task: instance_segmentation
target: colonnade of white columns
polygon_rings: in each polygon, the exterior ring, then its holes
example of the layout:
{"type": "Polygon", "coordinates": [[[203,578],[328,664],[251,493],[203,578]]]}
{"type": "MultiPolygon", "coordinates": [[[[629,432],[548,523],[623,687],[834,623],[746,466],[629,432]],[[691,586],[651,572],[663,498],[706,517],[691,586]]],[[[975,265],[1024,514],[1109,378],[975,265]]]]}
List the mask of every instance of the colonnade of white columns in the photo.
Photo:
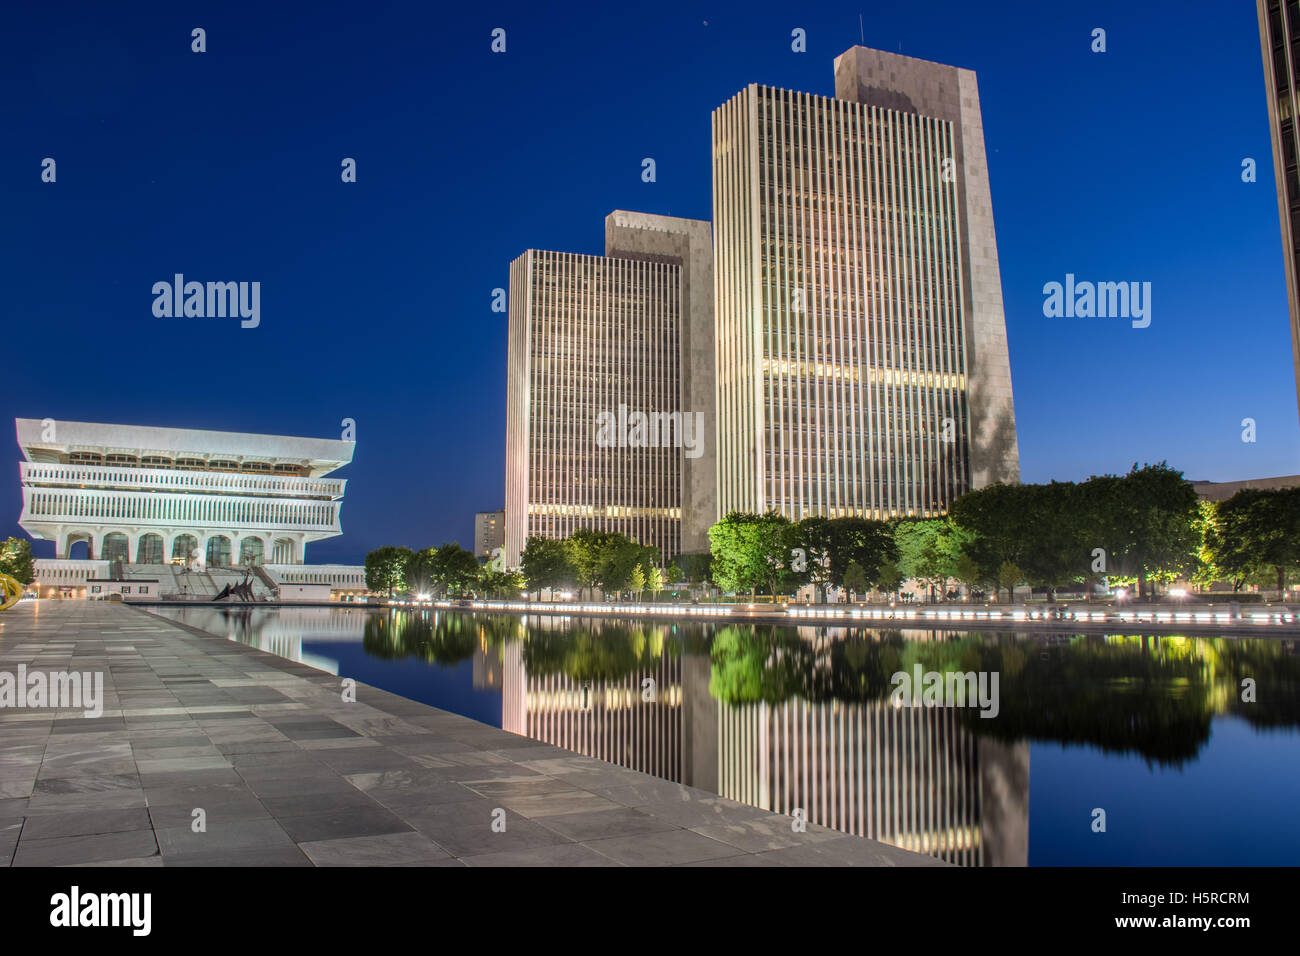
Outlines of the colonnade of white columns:
{"type": "Polygon", "coordinates": [[[244,543],[260,539],[262,546],[261,564],[302,564],[307,536],[301,533],[277,534],[271,532],[253,533],[222,530],[137,528],[133,529],[66,529],[60,529],[56,540],[56,559],[67,559],[74,543],[85,541],[88,546],[88,558],[105,560],[105,541],[110,534],[125,535],[127,548],[127,563],[138,563],[141,539],[153,534],[162,540],[161,564],[192,557],[192,563],[197,566],[207,566],[209,541],[222,537],[230,541],[229,562],[239,565],[244,543]],[[194,539],[192,555],[175,554],[177,541],[187,536],[194,539]]]}

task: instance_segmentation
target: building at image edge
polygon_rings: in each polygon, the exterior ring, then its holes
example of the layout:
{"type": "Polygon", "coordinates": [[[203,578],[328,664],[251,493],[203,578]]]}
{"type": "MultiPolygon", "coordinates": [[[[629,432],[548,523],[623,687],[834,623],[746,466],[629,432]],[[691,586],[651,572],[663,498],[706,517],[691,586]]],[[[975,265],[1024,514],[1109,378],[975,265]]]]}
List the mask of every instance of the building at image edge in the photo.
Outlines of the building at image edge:
{"type": "Polygon", "coordinates": [[[23,501],[19,524],[33,539],[54,541],[55,559],[36,559],[36,589],[40,595],[95,596],[91,579],[121,578],[158,579],[161,593],[215,594],[229,578],[236,583],[252,574],[256,594],[268,594],[281,584],[299,589],[329,585],[330,592],[364,593],[364,570],[344,565],[305,566],[305,545],[341,534],[340,515],[346,480],[326,477],[351,461],[355,445],[349,441],[193,429],[18,418],[14,424],[22,457],[19,467],[23,501]],[[84,543],[86,558],[70,558],[71,550],[84,543]]]}

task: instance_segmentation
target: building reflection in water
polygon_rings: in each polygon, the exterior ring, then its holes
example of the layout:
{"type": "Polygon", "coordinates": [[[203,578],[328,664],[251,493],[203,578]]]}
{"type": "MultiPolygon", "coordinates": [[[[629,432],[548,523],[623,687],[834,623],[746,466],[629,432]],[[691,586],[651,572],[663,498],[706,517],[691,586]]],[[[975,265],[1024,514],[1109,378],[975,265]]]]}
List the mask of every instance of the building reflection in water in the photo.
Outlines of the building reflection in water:
{"type": "MultiPolygon", "coordinates": [[[[1028,865],[1029,742],[1006,744],[978,737],[960,723],[955,707],[894,707],[887,701],[810,701],[796,697],[779,702],[728,703],[715,698],[709,689],[713,665],[707,652],[658,653],[619,677],[576,677],[552,668],[541,674],[530,673],[525,660],[528,644],[544,634],[608,633],[616,622],[528,618],[526,641],[511,641],[502,650],[503,725],[504,729],[617,765],[717,793],[783,815],[800,808],[808,822],[885,842],[961,865],[1028,865]],[[647,685],[655,688],[655,700],[645,700],[647,685]]],[[[824,650],[836,639],[822,630],[815,641],[824,650]]]]}
{"type": "MultiPolygon", "coordinates": [[[[677,623],[480,613],[324,608],[188,607],[156,609],[164,617],[338,674],[338,662],[321,657],[331,643],[361,645],[377,686],[400,672],[405,693],[437,708],[467,706],[456,680],[420,681],[426,667],[454,669],[490,702],[475,713],[512,731],[580,753],[786,814],[801,808],[810,822],[928,853],[962,865],[1025,865],[1028,861],[1029,740],[1116,757],[1140,757],[1146,764],[1122,779],[1135,791],[1160,774],[1177,774],[1203,757],[1218,719],[1249,730],[1251,742],[1300,727],[1300,642],[1133,634],[1031,636],[1010,634],[677,623]],[[892,707],[890,675],[920,665],[929,671],[998,672],[1001,676],[998,718],[982,720],[972,708],[892,707]],[[1247,699],[1241,689],[1248,678],[1260,691],[1247,699]]],[[[1279,787],[1291,785],[1283,761],[1279,787]]]]}
{"type": "Polygon", "coordinates": [[[338,674],[338,661],[322,655],[304,652],[303,640],[314,643],[356,643],[362,640],[367,619],[366,611],[325,607],[291,607],[268,608],[232,606],[210,606],[196,603],[174,608],[165,606],[150,609],[154,613],[214,635],[220,635],[285,659],[303,663],[329,673],[338,674]]]}
{"type": "Polygon", "coordinates": [[[683,779],[683,723],[681,657],[661,654],[657,663],[636,670],[624,677],[580,679],[559,672],[536,675],[528,673],[524,661],[525,644],[515,641],[503,648],[502,702],[502,727],[509,731],[623,767],[682,783],[683,779]]]}
{"type": "Polygon", "coordinates": [[[964,865],[1026,865],[1028,856],[1028,742],[1011,745],[980,739],[959,724],[955,707],[892,707],[888,702],[852,703],[815,703],[797,699],[777,704],[718,704],[719,749],[718,790],[723,796],[786,815],[802,809],[808,821],[964,865]]]}

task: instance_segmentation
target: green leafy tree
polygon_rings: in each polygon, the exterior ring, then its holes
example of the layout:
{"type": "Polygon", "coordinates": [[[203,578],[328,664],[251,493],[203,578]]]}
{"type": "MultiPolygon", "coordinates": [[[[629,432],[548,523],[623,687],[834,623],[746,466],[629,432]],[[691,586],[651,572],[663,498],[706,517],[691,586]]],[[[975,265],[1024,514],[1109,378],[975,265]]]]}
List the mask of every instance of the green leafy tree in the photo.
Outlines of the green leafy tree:
{"type": "Polygon", "coordinates": [[[1210,517],[1203,527],[1201,555],[1202,572],[1209,581],[1230,581],[1234,592],[1239,591],[1257,569],[1258,561],[1246,544],[1250,496],[1244,497],[1239,493],[1228,500],[1212,504],[1210,517]]]}
{"type": "Polygon", "coordinates": [[[903,519],[895,523],[894,534],[899,556],[897,565],[904,579],[915,578],[933,595],[934,590],[955,573],[955,548],[952,538],[950,525],[946,519],[903,519]]]}
{"type": "Polygon", "coordinates": [[[0,544],[0,572],[9,575],[24,585],[30,585],[34,579],[34,563],[29,540],[10,536],[0,544]]]}
{"type": "Polygon", "coordinates": [[[1047,589],[1052,599],[1058,586],[1082,579],[1088,569],[1079,485],[1054,482],[1037,485],[996,484],[962,496],[953,502],[948,513],[958,536],[953,567],[956,576],[970,583],[996,583],[1002,564],[1009,562],[1024,569],[1027,581],[1047,589]],[[963,555],[970,559],[958,571],[957,560],[963,555]]]}
{"type": "Polygon", "coordinates": [[[634,570],[643,562],[649,565],[659,562],[658,549],[648,548],[620,533],[581,529],[565,540],[579,587],[597,589],[603,592],[622,592],[630,588],[634,570]]]}
{"type": "Polygon", "coordinates": [[[887,522],[857,517],[830,519],[827,526],[829,539],[830,582],[846,588],[845,577],[850,566],[855,563],[863,570],[869,582],[875,580],[884,562],[897,560],[897,550],[892,529],[887,522]]]}
{"type": "Polygon", "coordinates": [[[682,573],[681,580],[694,584],[703,584],[712,580],[710,574],[713,557],[711,551],[701,553],[683,553],[678,555],[673,559],[673,563],[682,573]]]}
{"type": "Polygon", "coordinates": [[[793,547],[803,550],[804,571],[796,570],[792,559],[789,575],[791,583],[811,583],[816,591],[815,599],[819,599],[824,593],[826,586],[832,583],[832,560],[833,538],[830,519],[818,516],[812,516],[802,520],[789,529],[793,547]]]}
{"type": "Polygon", "coordinates": [[[437,584],[448,594],[472,594],[479,584],[481,572],[475,556],[455,543],[448,543],[439,547],[436,552],[435,563],[437,584]]]}
{"type": "Polygon", "coordinates": [[[646,575],[643,566],[640,564],[635,565],[630,573],[627,583],[628,590],[635,595],[643,591],[646,585],[646,575]]]}
{"type": "Polygon", "coordinates": [[[792,583],[790,570],[791,552],[795,540],[790,521],[774,511],[761,515],[733,511],[709,529],[713,559],[711,572],[714,582],[725,591],[755,593],[759,587],[766,587],[772,595],[782,593],[792,583]]]}
{"type": "Polygon", "coordinates": [[[1217,582],[1230,580],[1230,575],[1214,564],[1215,537],[1217,533],[1216,518],[1216,502],[1201,499],[1198,503],[1197,519],[1195,523],[1199,544],[1196,557],[1195,569],[1190,580],[1203,586],[1217,582]]]}
{"type": "Polygon", "coordinates": [[[761,557],[755,553],[748,525],[759,516],[746,513],[732,512],[711,527],[708,532],[711,545],[711,578],[723,591],[740,593],[746,591],[752,592],[761,584],[764,567],[761,557]]]}
{"type": "Polygon", "coordinates": [[[654,595],[663,590],[665,586],[664,571],[657,566],[651,565],[645,571],[645,589],[649,591],[654,595]]]}
{"type": "Polygon", "coordinates": [[[1083,485],[1084,504],[1079,510],[1085,521],[1085,549],[1100,547],[1106,551],[1106,574],[1129,577],[1137,580],[1139,600],[1150,596],[1150,579],[1194,572],[1200,545],[1198,534],[1199,506],[1195,490],[1180,473],[1162,462],[1155,465],[1134,466],[1124,477],[1106,476],[1092,478],[1083,485]]]}
{"type": "Polygon", "coordinates": [[[1208,533],[1206,546],[1212,564],[1234,581],[1234,589],[1239,589],[1242,583],[1268,572],[1271,578],[1267,584],[1285,591],[1289,574],[1300,566],[1300,489],[1243,489],[1215,507],[1213,530],[1208,533]]]}
{"type": "Polygon", "coordinates": [[[1002,564],[1008,561],[1021,569],[1027,582],[1048,589],[1050,600],[1059,586],[1078,581],[1094,581],[1103,576],[1129,578],[1138,582],[1140,598],[1149,595],[1148,581],[1196,571],[1202,536],[1202,522],[1195,492],[1180,474],[1163,463],[1133,467],[1126,476],[1096,476],[1081,484],[1062,482],[1034,485],[994,485],[962,496],[952,503],[949,514],[955,524],[973,536],[963,549],[978,566],[981,578],[999,577],[1002,564]],[[1103,570],[1094,567],[1104,551],[1103,570]]]}
{"type": "Polygon", "coordinates": [[[983,586],[988,579],[986,573],[977,560],[968,553],[964,552],[958,555],[955,565],[955,577],[973,591],[983,586]]]}
{"type": "Polygon", "coordinates": [[[438,582],[438,571],[437,548],[425,548],[413,554],[406,566],[403,585],[409,590],[417,594],[431,594],[438,582]]]}
{"type": "Polygon", "coordinates": [[[438,592],[442,594],[454,594],[473,593],[484,579],[485,571],[472,553],[465,550],[455,543],[446,543],[436,548],[426,548],[414,554],[406,565],[404,584],[407,589],[417,594],[438,592]]]}
{"type": "Polygon", "coordinates": [[[576,583],[583,589],[601,588],[605,583],[601,565],[607,551],[616,539],[627,540],[622,536],[587,528],[574,531],[565,541],[576,576],[576,583]]]}
{"type": "Polygon", "coordinates": [[[485,595],[497,598],[517,598],[526,587],[526,583],[522,574],[518,571],[495,569],[490,563],[483,568],[481,579],[481,586],[485,595]]]}
{"type": "Polygon", "coordinates": [[[1014,588],[1024,581],[1024,572],[1014,563],[1010,561],[1003,561],[998,570],[997,585],[999,589],[1006,589],[1008,593],[1008,603],[1014,599],[1014,588]]]}
{"type": "Polygon", "coordinates": [[[900,586],[904,579],[897,560],[889,559],[881,564],[876,576],[875,585],[878,590],[887,595],[895,594],[900,586]]]}
{"type": "Polygon", "coordinates": [[[1025,486],[998,483],[960,496],[950,504],[949,519],[970,536],[963,551],[980,566],[982,575],[994,580],[1002,563],[1019,561],[1034,530],[1025,511],[1025,486]]]}
{"type": "Polygon", "coordinates": [[[385,546],[368,553],[364,561],[366,585],[369,590],[376,593],[386,592],[391,599],[395,590],[406,587],[407,568],[415,553],[408,547],[385,546]]]}
{"type": "Polygon", "coordinates": [[[1083,579],[1088,569],[1088,535],[1083,515],[1086,509],[1081,501],[1082,492],[1079,485],[1069,482],[1053,482],[1045,484],[1019,486],[1018,498],[1027,537],[1019,553],[1018,563],[1030,583],[1048,589],[1048,600],[1055,601],[1057,587],[1083,579]]]}
{"type": "Polygon", "coordinates": [[[531,537],[526,540],[521,556],[521,572],[529,590],[534,591],[572,586],[577,581],[577,571],[571,557],[571,550],[564,541],[539,537],[531,537]]]}
{"type": "Polygon", "coordinates": [[[615,535],[608,540],[601,552],[599,566],[599,583],[604,590],[617,592],[642,590],[645,582],[644,565],[652,564],[659,559],[657,549],[647,548],[622,535],[615,535]]]}
{"type": "Polygon", "coordinates": [[[870,587],[870,580],[861,565],[855,560],[850,562],[848,567],[841,581],[841,586],[854,595],[863,595],[870,587]]]}

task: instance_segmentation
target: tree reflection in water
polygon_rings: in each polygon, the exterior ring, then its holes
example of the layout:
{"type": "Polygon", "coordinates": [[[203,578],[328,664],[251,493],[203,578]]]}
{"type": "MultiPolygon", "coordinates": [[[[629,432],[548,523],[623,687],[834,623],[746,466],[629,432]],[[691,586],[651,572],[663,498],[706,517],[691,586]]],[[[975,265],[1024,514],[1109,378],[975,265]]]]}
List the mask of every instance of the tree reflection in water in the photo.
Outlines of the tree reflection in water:
{"type": "Polygon", "coordinates": [[[624,680],[683,655],[708,654],[710,696],[726,704],[887,700],[893,688],[891,676],[899,671],[996,672],[1000,675],[1000,709],[995,719],[980,718],[977,708],[960,708],[957,719],[973,734],[1007,742],[1029,739],[1089,745],[1111,752],[1137,753],[1152,763],[1177,766],[1193,759],[1209,737],[1212,718],[1232,714],[1260,728],[1300,726],[1300,655],[1295,641],[1167,636],[1054,635],[1049,637],[986,632],[876,630],[628,621],[613,619],[393,610],[367,619],[363,641],[366,652],[384,659],[414,658],[441,665],[455,665],[481,650],[499,659],[506,644],[521,640],[523,668],[531,676],[563,675],[578,682],[624,680]],[[1255,702],[1242,701],[1242,680],[1255,681],[1255,702]]]}

